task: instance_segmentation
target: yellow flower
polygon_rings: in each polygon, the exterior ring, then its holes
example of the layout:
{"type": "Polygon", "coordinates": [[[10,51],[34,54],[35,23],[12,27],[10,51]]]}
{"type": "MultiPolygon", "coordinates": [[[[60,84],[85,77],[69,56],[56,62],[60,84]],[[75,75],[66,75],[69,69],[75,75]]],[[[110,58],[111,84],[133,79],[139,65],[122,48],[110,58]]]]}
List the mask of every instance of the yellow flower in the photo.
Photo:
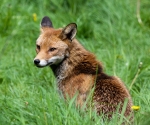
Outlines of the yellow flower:
{"type": "Polygon", "coordinates": [[[132,106],[131,108],[134,110],[139,110],[140,108],[140,106],[132,106]]]}
{"type": "Polygon", "coordinates": [[[37,15],[38,14],[34,13],[33,13],[32,17],[33,15],[33,19],[36,23],[37,19],[37,15]]]}

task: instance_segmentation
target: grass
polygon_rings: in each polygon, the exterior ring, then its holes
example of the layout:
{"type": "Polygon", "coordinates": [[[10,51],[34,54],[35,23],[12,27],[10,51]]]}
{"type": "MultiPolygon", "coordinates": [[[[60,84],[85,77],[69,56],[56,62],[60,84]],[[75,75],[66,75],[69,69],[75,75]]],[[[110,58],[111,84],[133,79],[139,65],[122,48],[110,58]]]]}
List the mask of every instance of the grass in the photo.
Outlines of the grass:
{"type": "Polygon", "coordinates": [[[140,106],[140,110],[135,111],[135,125],[149,125],[150,107],[149,109],[150,101],[150,82],[149,78],[150,74],[150,19],[150,12],[149,8],[150,4],[149,0],[144,0],[140,1],[140,16],[143,23],[139,23],[136,14],[136,7],[138,0],[123,0],[125,1],[113,0],[109,1],[99,0],[91,1],[93,0],[62,0],[58,1],[54,0],[49,1],[47,0],[43,1],[39,0],[34,1],[26,0],[19,1],[7,0],[1,0],[0,9],[0,15],[1,19],[0,28],[0,124],[3,125],[77,125],[89,125],[93,124],[110,125],[118,125],[122,123],[115,117],[110,121],[104,121],[101,116],[97,116],[95,112],[90,109],[87,113],[74,107],[73,99],[67,103],[59,96],[56,84],[55,79],[49,67],[41,69],[36,68],[33,64],[33,60],[36,54],[35,51],[35,42],[39,34],[39,25],[43,16],[48,15],[51,19],[53,21],[54,27],[58,28],[66,25],[71,22],[76,22],[78,26],[77,38],[88,50],[96,54],[97,58],[103,63],[106,73],[110,75],[116,75],[120,77],[130,91],[134,105],[140,106]]]}

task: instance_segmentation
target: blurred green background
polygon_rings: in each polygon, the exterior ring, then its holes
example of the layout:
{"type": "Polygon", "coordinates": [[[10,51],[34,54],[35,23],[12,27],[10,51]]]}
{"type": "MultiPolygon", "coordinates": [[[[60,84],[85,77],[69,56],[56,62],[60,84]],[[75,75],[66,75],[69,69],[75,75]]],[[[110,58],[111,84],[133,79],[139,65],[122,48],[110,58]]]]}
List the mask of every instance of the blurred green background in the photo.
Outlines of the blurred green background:
{"type": "Polygon", "coordinates": [[[73,100],[66,104],[63,99],[59,96],[54,76],[49,67],[39,69],[33,65],[33,60],[36,54],[35,51],[35,42],[39,35],[40,31],[40,22],[43,17],[47,15],[51,18],[54,27],[57,28],[63,27],[72,22],[77,23],[78,29],[77,38],[85,48],[94,53],[103,64],[106,73],[110,75],[116,75],[120,77],[130,91],[135,106],[141,106],[139,110],[135,112],[135,125],[150,125],[150,79],[150,0],[70,0],[10,0],[1,0],[0,5],[0,125],[78,125],[94,125],[98,124],[107,125],[117,125],[121,123],[115,118],[110,121],[105,121],[99,116],[92,112],[81,112],[73,106],[73,100]],[[94,117],[95,121],[92,120],[94,117]]]}

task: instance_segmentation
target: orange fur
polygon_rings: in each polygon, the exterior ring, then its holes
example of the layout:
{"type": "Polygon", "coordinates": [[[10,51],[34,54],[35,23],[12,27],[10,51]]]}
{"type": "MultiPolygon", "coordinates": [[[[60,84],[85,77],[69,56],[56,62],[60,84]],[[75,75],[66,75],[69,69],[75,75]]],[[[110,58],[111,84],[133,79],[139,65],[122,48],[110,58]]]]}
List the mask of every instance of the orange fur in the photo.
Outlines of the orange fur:
{"type": "Polygon", "coordinates": [[[86,100],[89,93],[93,87],[95,87],[93,95],[93,99],[94,106],[99,114],[103,113],[110,117],[111,117],[113,112],[115,112],[119,103],[121,107],[120,107],[119,111],[121,112],[124,101],[127,97],[128,101],[127,106],[124,116],[129,116],[132,112],[131,108],[132,102],[130,95],[123,82],[116,77],[106,75],[103,71],[103,68],[101,62],[97,61],[95,56],[84,48],[75,38],[76,30],[76,24],[71,24],[62,29],[54,29],[51,25],[45,26],[46,22],[48,19],[47,16],[45,20],[44,17],[41,25],[44,24],[41,29],[41,34],[37,40],[37,55],[34,60],[36,65],[39,67],[43,67],[49,65],[52,69],[57,80],[58,86],[62,93],[66,99],[67,94],[71,99],[77,93],[78,93],[76,105],[82,106],[86,100]],[[53,57],[57,58],[57,61],[51,58],[53,57]],[[44,60],[43,63],[38,61],[44,60]],[[55,65],[55,61],[57,62],[55,65]]]}

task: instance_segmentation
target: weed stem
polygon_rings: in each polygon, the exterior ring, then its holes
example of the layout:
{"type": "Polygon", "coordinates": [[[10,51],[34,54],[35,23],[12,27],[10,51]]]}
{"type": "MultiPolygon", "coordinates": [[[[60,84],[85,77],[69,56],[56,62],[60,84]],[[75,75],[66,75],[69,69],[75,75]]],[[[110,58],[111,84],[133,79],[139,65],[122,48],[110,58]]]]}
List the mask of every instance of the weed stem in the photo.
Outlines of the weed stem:
{"type": "Polygon", "coordinates": [[[130,87],[129,88],[130,91],[137,78],[141,70],[142,64],[142,63],[141,61],[138,67],[138,69],[134,78],[131,83],[130,87]]]}
{"type": "Polygon", "coordinates": [[[136,14],[137,12],[137,17],[139,24],[142,24],[142,21],[140,15],[140,0],[137,0],[137,9],[136,14]]]}

